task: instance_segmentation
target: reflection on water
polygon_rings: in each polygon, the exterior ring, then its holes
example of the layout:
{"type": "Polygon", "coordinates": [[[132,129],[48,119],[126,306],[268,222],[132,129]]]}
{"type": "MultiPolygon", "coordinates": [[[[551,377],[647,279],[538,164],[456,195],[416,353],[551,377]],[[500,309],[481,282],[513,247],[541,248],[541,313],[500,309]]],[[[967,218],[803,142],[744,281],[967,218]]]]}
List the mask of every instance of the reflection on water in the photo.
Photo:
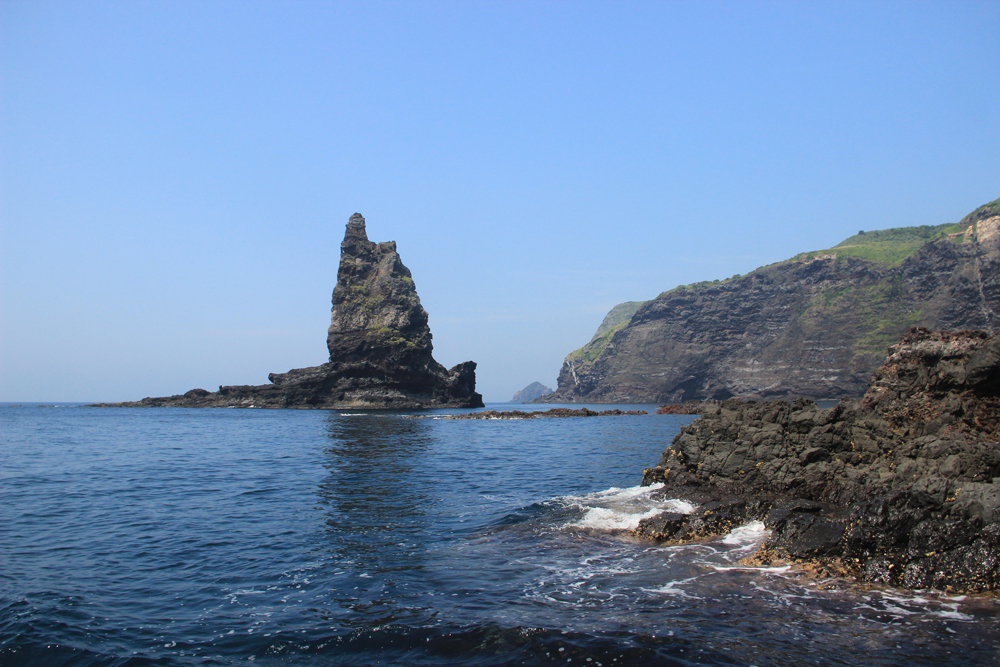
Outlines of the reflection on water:
{"type": "Polygon", "coordinates": [[[325,515],[326,535],[324,548],[336,569],[334,599],[338,603],[339,613],[326,608],[327,617],[340,616],[342,622],[351,627],[367,627],[375,619],[377,624],[426,621],[428,617],[421,607],[405,604],[411,577],[420,575],[406,574],[423,568],[427,557],[427,542],[423,537],[429,530],[427,512],[431,495],[421,475],[415,473],[429,453],[431,437],[427,425],[417,420],[390,418],[378,414],[346,416],[331,412],[324,426],[328,440],[323,449],[323,465],[330,474],[318,484],[317,495],[325,515]]]}
{"type": "Polygon", "coordinates": [[[425,509],[431,494],[413,473],[430,449],[430,435],[425,424],[417,420],[393,419],[375,416],[342,417],[332,414],[326,426],[329,443],[324,452],[324,466],[330,474],[319,486],[320,503],[326,510],[328,528],[333,535],[330,542],[340,551],[364,558],[373,558],[389,540],[397,547],[400,540],[426,530],[425,509]]]}
{"type": "Polygon", "coordinates": [[[6,468],[0,490],[0,665],[233,665],[237,664],[406,665],[839,664],[893,665],[1000,664],[1000,604],[953,596],[819,587],[788,572],[744,569],[737,562],[763,534],[758,525],[698,545],[666,546],[631,540],[620,532],[662,505],[684,512],[687,505],[653,496],[635,484],[689,416],[510,421],[415,420],[387,413],[351,415],[320,411],[106,410],[0,410],[0,465],[6,468]]]}

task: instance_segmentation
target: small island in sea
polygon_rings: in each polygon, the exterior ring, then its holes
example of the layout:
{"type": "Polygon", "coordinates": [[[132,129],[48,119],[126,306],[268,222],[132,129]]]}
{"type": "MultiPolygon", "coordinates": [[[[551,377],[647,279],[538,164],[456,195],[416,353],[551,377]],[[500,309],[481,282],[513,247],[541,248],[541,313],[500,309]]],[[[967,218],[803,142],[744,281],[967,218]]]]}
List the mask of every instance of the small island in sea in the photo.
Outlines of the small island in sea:
{"type": "Polygon", "coordinates": [[[513,403],[527,403],[553,393],[552,389],[536,381],[528,385],[520,391],[515,392],[511,401],[513,403]]]}
{"type": "Polygon", "coordinates": [[[448,370],[434,359],[427,312],[422,308],[410,270],[402,263],[394,241],[375,243],[367,238],[365,219],[356,212],[348,221],[343,241],[327,339],[329,361],[319,366],[269,374],[270,385],[220,386],[217,393],[195,388],[182,395],[141,399],[131,402],[96,404],[100,407],[233,407],[256,408],[386,408],[400,409],[484,407],[481,394],[476,393],[475,361],[463,362],[448,370]]]}

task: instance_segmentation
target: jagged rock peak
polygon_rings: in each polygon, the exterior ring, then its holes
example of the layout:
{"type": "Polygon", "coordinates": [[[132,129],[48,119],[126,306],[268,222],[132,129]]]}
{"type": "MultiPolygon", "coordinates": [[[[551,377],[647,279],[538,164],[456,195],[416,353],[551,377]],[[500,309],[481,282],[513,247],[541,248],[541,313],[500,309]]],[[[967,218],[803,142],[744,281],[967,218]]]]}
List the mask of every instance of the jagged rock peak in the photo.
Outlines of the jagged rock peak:
{"type": "Polygon", "coordinates": [[[329,361],[322,365],[269,374],[270,385],[220,386],[218,393],[195,388],[185,394],[108,405],[127,407],[170,407],[367,408],[400,408],[483,407],[482,396],[475,392],[475,362],[467,361],[448,369],[433,359],[428,316],[420,303],[410,271],[402,263],[394,241],[375,243],[368,240],[364,217],[356,212],[348,221],[341,249],[337,284],[333,291],[331,321],[328,334],[329,361]]]}
{"type": "Polygon", "coordinates": [[[344,239],[341,244],[342,254],[346,252],[353,255],[376,245],[369,241],[367,234],[365,219],[360,213],[355,213],[350,218],[347,225],[344,239]]]}
{"type": "Polygon", "coordinates": [[[396,242],[373,243],[367,239],[364,217],[355,213],[349,221],[342,244],[337,283],[332,296],[331,324],[328,331],[328,346],[331,362],[336,363],[360,354],[367,360],[373,359],[373,351],[387,357],[388,348],[392,348],[394,355],[426,354],[429,361],[432,348],[428,317],[420,302],[411,273],[405,266],[396,250],[396,242]]]}

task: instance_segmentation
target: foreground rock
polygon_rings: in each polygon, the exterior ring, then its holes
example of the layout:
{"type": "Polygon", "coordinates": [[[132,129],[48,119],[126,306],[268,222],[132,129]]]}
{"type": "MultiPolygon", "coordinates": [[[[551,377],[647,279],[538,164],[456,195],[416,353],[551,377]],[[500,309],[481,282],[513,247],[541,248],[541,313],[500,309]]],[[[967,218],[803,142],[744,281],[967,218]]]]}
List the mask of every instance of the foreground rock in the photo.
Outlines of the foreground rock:
{"type": "Polygon", "coordinates": [[[475,362],[468,361],[447,370],[433,358],[428,315],[420,303],[410,271],[402,263],[394,242],[375,243],[368,240],[364,217],[355,213],[349,220],[343,242],[327,341],[330,361],[319,366],[269,374],[270,385],[221,386],[216,393],[196,388],[182,395],[107,405],[126,407],[246,407],[269,408],[400,408],[483,407],[482,397],[475,390],[475,362]]]}
{"type": "Polygon", "coordinates": [[[1000,337],[981,332],[942,333],[913,328],[891,350],[885,364],[874,375],[862,401],[844,401],[832,409],[818,409],[813,401],[777,402],[744,402],[729,400],[703,410],[702,417],[683,428],[655,467],[645,471],[643,484],[664,483],[658,494],[701,503],[692,515],[664,513],[642,521],[634,534],[666,541],[686,541],[724,533],[750,520],[763,520],[772,533],[751,562],[758,565],[779,562],[808,563],[825,573],[853,575],[862,581],[916,588],[929,587],[973,591],[996,591],[1000,586],[1000,337]]]}
{"type": "Polygon", "coordinates": [[[999,199],[976,210],[954,225],[903,228],[861,233],[828,250],[809,253],[740,276],[673,289],[644,304],[624,304],[610,313],[592,341],[565,357],[555,393],[543,399],[550,403],[678,403],[693,399],[789,399],[801,396],[827,400],[861,396],[873,371],[882,363],[886,349],[913,325],[942,330],[1000,329],[1000,203],[999,199]]]}

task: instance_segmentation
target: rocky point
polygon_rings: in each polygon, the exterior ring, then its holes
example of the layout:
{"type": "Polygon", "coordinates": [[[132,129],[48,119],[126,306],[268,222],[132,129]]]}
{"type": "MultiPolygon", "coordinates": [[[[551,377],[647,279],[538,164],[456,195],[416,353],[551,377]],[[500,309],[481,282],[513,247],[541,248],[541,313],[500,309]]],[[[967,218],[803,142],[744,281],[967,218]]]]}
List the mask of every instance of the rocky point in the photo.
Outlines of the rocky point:
{"type": "Polygon", "coordinates": [[[702,406],[701,417],[683,428],[655,467],[645,470],[643,484],[663,483],[655,493],[667,498],[683,498],[700,504],[692,514],[664,513],[641,521],[635,535],[670,542],[684,542],[724,533],[750,520],[762,520],[771,533],[750,564],[801,563],[829,574],[851,575],[864,582],[909,587],[991,592],[1000,588],[1000,337],[979,331],[951,333],[915,328],[906,333],[872,377],[862,401],[844,400],[834,407],[822,410],[811,400],[745,402],[732,399],[702,406]]]}

